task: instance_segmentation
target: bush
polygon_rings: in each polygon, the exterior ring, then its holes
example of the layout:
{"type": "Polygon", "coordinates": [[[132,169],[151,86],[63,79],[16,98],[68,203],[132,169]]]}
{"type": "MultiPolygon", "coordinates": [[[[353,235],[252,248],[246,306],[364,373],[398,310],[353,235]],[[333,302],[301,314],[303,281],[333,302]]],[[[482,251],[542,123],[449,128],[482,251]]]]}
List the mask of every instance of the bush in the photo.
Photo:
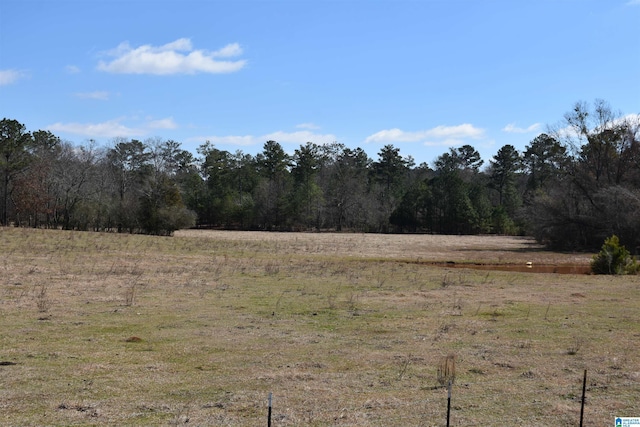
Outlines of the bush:
{"type": "Polygon", "coordinates": [[[640,270],[640,266],[632,256],[631,258],[629,251],[622,245],[620,245],[619,239],[615,234],[605,240],[600,252],[594,256],[591,265],[591,269],[594,274],[637,274],[640,270]]]}
{"type": "Polygon", "coordinates": [[[196,222],[196,217],[195,213],[183,207],[177,206],[161,207],[154,212],[150,212],[148,217],[142,218],[142,229],[146,234],[159,235],[172,235],[175,230],[189,228],[195,226],[196,222]]]}

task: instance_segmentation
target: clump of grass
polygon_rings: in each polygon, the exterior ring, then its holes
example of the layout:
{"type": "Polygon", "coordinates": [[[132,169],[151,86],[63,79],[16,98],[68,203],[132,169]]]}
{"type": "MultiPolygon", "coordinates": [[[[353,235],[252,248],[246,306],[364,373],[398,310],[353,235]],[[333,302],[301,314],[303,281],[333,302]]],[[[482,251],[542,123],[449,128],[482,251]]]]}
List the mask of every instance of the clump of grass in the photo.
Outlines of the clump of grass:
{"type": "Polygon", "coordinates": [[[41,284],[38,288],[36,292],[36,304],[39,312],[44,313],[48,312],[51,306],[51,301],[48,295],[48,286],[45,284],[41,284]]]}
{"type": "Polygon", "coordinates": [[[623,366],[623,362],[620,358],[616,357],[615,356],[612,360],[610,367],[612,370],[621,370],[623,366]]]}
{"type": "Polygon", "coordinates": [[[125,289],[125,300],[124,302],[125,306],[129,307],[135,304],[136,292],[137,284],[133,283],[125,289]]]}
{"type": "Polygon", "coordinates": [[[402,380],[407,371],[412,359],[412,357],[410,354],[405,357],[401,359],[400,364],[399,371],[397,376],[398,380],[402,380]]]}
{"type": "Polygon", "coordinates": [[[337,306],[336,303],[336,295],[332,293],[331,293],[327,295],[327,301],[329,309],[334,310],[335,310],[337,306]]]}
{"type": "Polygon", "coordinates": [[[453,303],[451,315],[454,316],[462,316],[463,303],[461,298],[460,298],[455,295],[454,296],[454,301],[453,303]]]}
{"type": "Polygon", "coordinates": [[[271,276],[276,275],[280,272],[280,266],[278,262],[274,260],[274,261],[267,262],[264,267],[264,271],[267,275],[271,276]]]}
{"type": "Polygon", "coordinates": [[[576,355],[581,348],[583,344],[583,339],[580,337],[574,337],[571,343],[567,349],[567,354],[570,355],[576,355]]]}
{"type": "Polygon", "coordinates": [[[450,277],[449,273],[447,273],[443,278],[440,284],[441,288],[446,288],[454,284],[454,282],[450,277]]]}
{"type": "Polygon", "coordinates": [[[498,310],[499,309],[494,309],[490,314],[491,317],[490,318],[491,321],[497,321],[498,318],[504,316],[504,313],[498,310]]]}
{"type": "Polygon", "coordinates": [[[347,297],[347,303],[350,311],[356,311],[357,309],[357,303],[359,298],[357,294],[354,292],[350,292],[348,296],[347,297]]]}
{"type": "Polygon", "coordinates": [[[480,311],[480,304],[475,314],[483,317],[487,317],[489,321],[496,322],[500,318],[505,316],[504,312],[495,307],[491,310],[487,311],[480,311]]]}
{"type": "Polygon", "coordinates": [[[387,277],[381,274],[383,273],[381,272],[380,271],[376,278],[377,287],[381,289],[384,285],[387,279],[387,277]]]}
{"type": "Polygon", "coordinates": [[[544,320],[548,320],[548,316],[551,305],[551,302],[548,302],[547,307],[545,313],[544,320]]]}
{"type": "Polygon", "coordinates": [[[534,378],[536,376],[534,372],[530,370],[526,371],[521,374],[521,377],[526,378],[534,378]]]}
{"type": "Polygon", "coordinates": [[[455,325],[451,324],[444,321],[440,321],[442,322],[439,324],[434,337],[434,341],[436,341],[440,339],[450,332],[454,327],[455,325]]]}
{"type": "Polygon", "coordinates": [[[520,341],[516,343],[516,348],[523,349],[527,349],[531,348],[532,345],[530,340],[526,340],[524,341],[520,341]]]}
{"type": "Polygon", "coordinates": [[[284,297],[285,293],[285,291],[283,291],[279,296],[276,301],[275,306],[273,313],[273,315],[274,315],[280,311],[281,303],[284,297]]]}

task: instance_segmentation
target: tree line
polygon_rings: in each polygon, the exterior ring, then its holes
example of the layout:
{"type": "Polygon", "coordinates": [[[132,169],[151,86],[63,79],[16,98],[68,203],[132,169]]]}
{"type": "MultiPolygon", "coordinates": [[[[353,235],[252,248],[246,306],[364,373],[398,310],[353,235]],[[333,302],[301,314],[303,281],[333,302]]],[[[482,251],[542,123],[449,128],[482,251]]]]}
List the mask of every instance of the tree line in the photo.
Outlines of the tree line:
{"type": "Polygon", "coordinates": [[[24,226],[169,235],[177,229],[197,226],[237,229],[279,230],[318,230],[460,234],[526,234],[558,249],[595,249],[607,237],[616,233],[628,248],[640,247],[640,124],[637,117],[614,113],[605,101],[597,100],[592,106],[579,102],[565,115],[562,128],[535,136],[521,153],[511,145],[502,146],[486,165],[476,149],[469,145],[449,149],[432,163],[416,165],[411,156],[403,156],[394,145],[385,145],[372,160],[361,147],[353,149],[339,143],[319,145],[309,141],[288,155],[277,141],[267,141],[258,155],[220,150],[208,141],[200,146],[195,154],[183,149],[179,142],[154,138],[143,141],[118,138],[108,147],[100,147],[90,140],[86,145],[75,145],[45,131],[28,132],[23,124],[5,117],[0,123],[0,171],[2,175],[0,224],[24,226]]]}

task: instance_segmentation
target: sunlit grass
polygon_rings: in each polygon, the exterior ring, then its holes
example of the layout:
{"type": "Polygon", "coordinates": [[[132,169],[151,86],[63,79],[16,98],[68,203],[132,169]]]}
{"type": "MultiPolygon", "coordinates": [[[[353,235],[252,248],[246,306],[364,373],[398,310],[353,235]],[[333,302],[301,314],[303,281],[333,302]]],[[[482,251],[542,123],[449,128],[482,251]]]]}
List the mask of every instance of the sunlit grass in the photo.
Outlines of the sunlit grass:
{"type": "MultiPolygon", "coordinates": [[[[171,238],[127,235],[2,228],[0,234],[3,250],[0,265],[0,362],[11,362],[0,367],[0,425],[162,425],[264,425],[267,394],[274,392],[274,425],[329,425],[378,426],[445,425],[446,393],[437,382],[438,363],[450,353],[456,356],[453,414],[454,425],[576,425],[583,369],[589,371],[587,425],[609,425],[614,414],[632,414],[640,400],[637,305],[640,295],[640,278],[492,272],[445,268],[407,260],[435,261],[468,259],[517,262],[554,258],[523,240],[488,238],[486,248],[480,239],[433,236],[399,236],[186,232],[171,238]],[[46,311],[38,306],[44,298],[46,311]]],[[[558,259],[588,262],[589,254],[557,254],[558,259]]]]}

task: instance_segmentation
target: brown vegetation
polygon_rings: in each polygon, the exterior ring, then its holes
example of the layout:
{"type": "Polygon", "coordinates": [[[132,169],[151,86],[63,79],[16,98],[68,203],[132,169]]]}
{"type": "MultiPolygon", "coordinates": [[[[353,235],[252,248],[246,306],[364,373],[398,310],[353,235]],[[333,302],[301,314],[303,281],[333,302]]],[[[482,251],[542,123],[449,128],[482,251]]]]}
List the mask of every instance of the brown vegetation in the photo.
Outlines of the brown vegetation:
{"type": "Polygon", "coordinates": [[[0,425],[212,425],[241,426],[266,424],[268,392],[273,392],[273,425],[278,426],[434,426],[445,425],[447,391],[438,386],[438,371],[447,355],[455,355],[455,381],[452,398],[452,425],[577,425],[583,370],[588,369],[586,425],[610,425],[615,415],[634,415],[640,396],[637,307],[640,294],[640,278],[485,271],[434,266],[432,262],[479,263],[589,263],[591,255],[547,253],[527,239],[493,237],[409,236],[349,234],[252,233],[183,231],[172,238],[129,235],[1,228],[0,297],[0,425]],[[142,342],[128,343],[131,337],[142,337],[142,342]]]}

